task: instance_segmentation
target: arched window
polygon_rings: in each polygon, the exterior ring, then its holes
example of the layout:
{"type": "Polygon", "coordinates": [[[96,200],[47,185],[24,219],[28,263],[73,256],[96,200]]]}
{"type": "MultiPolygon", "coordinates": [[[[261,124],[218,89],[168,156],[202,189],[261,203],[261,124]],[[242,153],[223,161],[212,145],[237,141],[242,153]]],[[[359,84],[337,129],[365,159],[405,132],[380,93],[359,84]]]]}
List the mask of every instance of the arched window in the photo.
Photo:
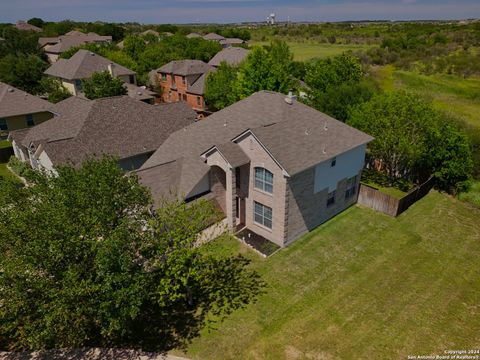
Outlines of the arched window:
{"type": "Polygon", "coordinates": [[[269,193],[273,193],[273,174],[265,168],[257,167],[255,169],[255,188],[256,188],[269,193]]]}

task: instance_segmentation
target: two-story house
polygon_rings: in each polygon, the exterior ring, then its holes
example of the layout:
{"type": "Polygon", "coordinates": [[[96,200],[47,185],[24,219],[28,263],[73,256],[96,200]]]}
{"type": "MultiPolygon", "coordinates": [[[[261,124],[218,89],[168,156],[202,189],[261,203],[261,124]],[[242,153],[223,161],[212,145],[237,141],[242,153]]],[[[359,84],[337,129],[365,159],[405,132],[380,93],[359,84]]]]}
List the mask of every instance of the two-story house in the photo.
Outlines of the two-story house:
{"type": "Polygon", "coordinates": [[[172,102],[185,101],[195,110],[200,117],[207,113],[207,109],[205,104],[204,97],[205,83],[208,73],[216,69],[200,60],[180,60],[170,62],[156,70],[157,82],[161,89],[163,101],[168,103],[172,102]]]}
{"type": "Polygon", "coordinates": [[[81,49],[69,59],[61,59],[50,66],[44,73],[60,79],[63,85],[72,95],[79,96],[83,96],[83,80],[88,79],[96,72],[108,71],[114,77],[121,79],[125,84],[129,96],[136,99],[150,104],[154,102],[155,93],[136,85],[136,72],[113,62],[106,58],[87,50],[81,49]]]}
{"type": "Polygon", "coordinates": [[[9,132],[15,130],[31,127],[39,124],[53,117],[52,109],[53,105],[47,101],[36,96],[27,93],[5,83],[0,82],[0,139],[7,137],[9,132]]]}
{"type": "Polygon", "coordinates": [[[150,188],[158,205],[163,197],[178,196],[187,202],[202,197],[216,201],[225,214],[230,229],[245,228],[281,246],[285,246],[356,202],[361,172],[363,168],[366,148],[372,137],[299,102],[292,97],[268,91],[261,91],[177,132],[172,134],[137,172],[142,183],[150,188]]]}

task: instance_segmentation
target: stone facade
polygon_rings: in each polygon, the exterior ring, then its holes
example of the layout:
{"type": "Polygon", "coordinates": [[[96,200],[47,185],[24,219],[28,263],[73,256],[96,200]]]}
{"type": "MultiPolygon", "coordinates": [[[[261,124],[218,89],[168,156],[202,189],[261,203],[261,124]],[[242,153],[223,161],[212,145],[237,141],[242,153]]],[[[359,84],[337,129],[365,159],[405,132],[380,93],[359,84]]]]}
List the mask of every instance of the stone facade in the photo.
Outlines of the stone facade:
{"type": "Polygon", "coordinates": [[[314,188],[315,168],[313,167],[302,172],[288,179],[288,184],[286,194],[287,200],[285,204],[286,208],[285,231],[285,246],[292,242],[300,236],[318,226],[334,216],[357,202],[358,190],[361,172],[357,176],[356,190],[354,195],[347,198],[345,197],[347,186],[347,178],[342,179],[337,182],[335,202],[327,207],[328,187],[315,193],[314,188]]]}

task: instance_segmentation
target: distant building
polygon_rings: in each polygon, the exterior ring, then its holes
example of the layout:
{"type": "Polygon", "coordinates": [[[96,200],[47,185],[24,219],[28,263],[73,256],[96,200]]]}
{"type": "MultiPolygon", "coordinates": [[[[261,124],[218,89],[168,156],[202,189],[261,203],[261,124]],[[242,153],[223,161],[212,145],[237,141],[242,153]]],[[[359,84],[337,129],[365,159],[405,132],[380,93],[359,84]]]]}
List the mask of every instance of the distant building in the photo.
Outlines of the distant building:
{"type": "Polygon", "coordinates": [[[203,36],[201,35],[193,32],[193,33],[188,34],[187,37],[188,38],[199,38],[203,36]]]}
{"type": "Polygon", "coordinates": [[[59,56],[73,47],[79,46],[90,43],[101,44],[109,43],[113,40],[111,36],[102,36],[92,32],[87,34],[74,30],[58,37],[43,37],[39,38],[38,42],[40,46],[45,52],[50,62],[52,63],[58,60],[59,56]]]}
{"type": "Polygon", "coordinates": [[[121,79],[126,85],[128,91],[128,95],[135,99],[153,104],[155,93],[140,87],[136,86],[136,72],[113,62],[99,55],[87,50],[81,49],[69,59],[61,59],[51,65],[45,72],[45,74],[58,78],[71,94],[77,96],[83,96],[83,80],[88,79],[96,72],[109,71],[112,76],[121,79]]]}
{"type": "Polygon", "coordinates": [[[36,26],[30,24],[24,21],[20,20],[16,23],[15,27],[19,30],[26,31],[41,32],[44,31],[40,28],[36,26]]]}
{"type": "Polygon", "coordinates": [[[234,66],[238,66],[239,64],[243,62],[248,55],[250,51],[246,49],[238,47],[231,47],[223,49],[219,52],[210,60],[208,64],[212,66],[217,67],[222,63],[220,62],[225,62],[230,65],[234,66]]]}
{"type": "Polygon", "coordinates": [[[206,77],[208,73],[215,70],[214,66],[209,65],[202,61],[198,60],[180,60],[178,61],[173,61],[156,70],[157,82],[162,90],[162,97],[163,101],[168,103],[173,102],[185,101],[202,117],[207,111],[204,99],[204,92],[206,77]]]}

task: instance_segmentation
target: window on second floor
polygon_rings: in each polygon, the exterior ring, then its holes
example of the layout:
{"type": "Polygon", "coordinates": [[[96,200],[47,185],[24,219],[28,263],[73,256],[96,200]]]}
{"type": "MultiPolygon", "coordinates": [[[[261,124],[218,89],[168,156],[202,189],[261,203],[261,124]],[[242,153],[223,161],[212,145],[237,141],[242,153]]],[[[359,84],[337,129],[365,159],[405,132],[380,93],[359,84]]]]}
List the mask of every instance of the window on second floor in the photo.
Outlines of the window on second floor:
{"type": "Polygon", "coordinates": [[[335,203],[336,191],[336,190],[331,191],[333,192],[328,193],[327,200],[327,207],[333,205],[335,203]]]}
{"type": "Polygon", "coordinates": [[[131,84],[135,84],[135,75],[129,75],[129,83],[131,84]]]}
{"type": "Polygon", "coordinates": [[[7,119],[1,118],[0,119],[0,130],[2,131],[6,131],[8,130],[8,126],[6,120],[7,119]]]}
{"type": "Polygon", "coordinates": [[[273,174],[265,168],[257,167],[255,169],[255,188],[256,188],[269,193],[273,193],[273,174]]]}
{"type": "Polygon", "coordinates": [[[197,96],[197,105],[200,106],[201,106],[202,101],[201,103],[201,97],[199,96],[197,96]]]}
{"type": "Polygon", "coordinates": [[[330,166],[331,164],[331,168],[332,167],[336,166],[336,157],[334,157],[331,161],[330,166]]]}
{"type": "Polygon", "coordinates": [[[31,114],[27,114],[26,116],[26,120],[27,126],[32,126],[36,125],[34,123],[33,115],[31,114]]]}
{"type": "Polygon", "coordinates": [[[355,195],[356,191],[357,182],[358,176],[356,176],[349,178],[347,181],[347,186],[345,195],[345,199],[347,199],[355,195]]]}
{"type": "Polygon", "coordinates": [[[186,77],[184,76],[182,76],[182,84],[186,85],[186,77]]]}
{"type": "Polygon", "coordinates": [[[82,81],[78,79],[76,79],[75,81],[74,79],[74,84],[75,88],[79,91],[82,91],[83,88],[82,81]]]}
{"type": "Polygon", "coordinates": [[[161,79],[162,81],[166,81],[167,79],[167,74],[166,73],[162,73],[161,75],[161,79]]]}

